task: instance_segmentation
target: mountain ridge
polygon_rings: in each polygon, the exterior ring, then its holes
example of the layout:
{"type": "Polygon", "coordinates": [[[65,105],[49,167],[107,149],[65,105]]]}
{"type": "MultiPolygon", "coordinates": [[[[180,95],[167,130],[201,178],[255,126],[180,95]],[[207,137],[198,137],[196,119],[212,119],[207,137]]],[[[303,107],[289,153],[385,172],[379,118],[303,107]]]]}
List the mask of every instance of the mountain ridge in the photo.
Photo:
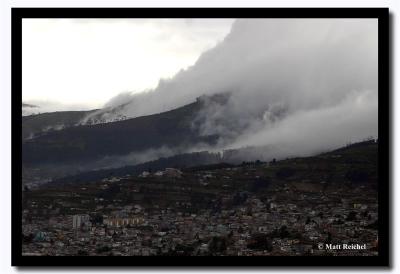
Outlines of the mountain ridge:
{"type": "Polygon", "coordinates": [[[22,157],[23,163],[30,165],[39,165],[42,163],[51,163],[53,162],[62,163],[78,161],[87,161],[98,160],[106,156],[111,156],[126,155],[135,151],[139,153],[150,149],[159,148],[163,146],[174,147],[188,147],[203,143],[210,145],[215,144],[218,140],[218,136],[205,136],[200,134],[192,122],[198,113],[204,106],[204,103],[201,99],[192,103],[170,111],[108,123],[103,123],[92,125],[78,125],[71,127],[67,127],[61,130],[49,132],[33,139],[23,141],[22,157]]]}
{"type": "Polygon", "coordinates": [[[359,182],[369,180],[375,181],[377,174],[377,164],[378,140],[367,140],[347,145],[333,150],[306,157],[294,157],[286,159],[277,160],[271,157],[272,161],[266,162],[256,160],[248,162],[236,163],[218,153],[211,153],[206,151],[177,155],[131,166],[127,166],[119,168],[91,171],[58,179],[52,182],[57,184],[74,183],[84,183],[98,181],[108,177],[136,176],[145,171],[155,172],[155,171],[173,167],[181,169],[189,172],[197,170],[209,170],[247,165],[262,166],[266,164],[272,166],[277,172],[276,176],[283,178],[289,178],[296,174],[298,176],[304,176],[303,172],[307,172],[307,178],[320,177],[321,180],[326,180],[328,183],[333,180],[341,180],[338,178],[332,178],[331,172],[337,177],[339,173],[344,179],[355,185],[359,182]],[[314,165],[318,165],[319,169],[309,169],[314,165]],[[330,171],[325,173],[325,169],[330,171]]]}

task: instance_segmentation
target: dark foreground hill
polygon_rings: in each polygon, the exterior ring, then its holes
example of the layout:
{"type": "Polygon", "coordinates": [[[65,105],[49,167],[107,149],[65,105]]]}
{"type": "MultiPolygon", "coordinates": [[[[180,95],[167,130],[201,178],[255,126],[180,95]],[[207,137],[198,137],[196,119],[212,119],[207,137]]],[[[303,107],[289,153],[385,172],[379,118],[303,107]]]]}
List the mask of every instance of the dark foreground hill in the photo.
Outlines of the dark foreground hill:
{"type": "Polygon", "coordinates": [[[84,172],[76,175],[70,176],[55,180],[51,183],[59,184],[60,183],[80,183],[98,181],[108,177],[112,177],[117,176],[117,177],[129,175],[130,176],[137,176],[145,171],[150,172],[154,172],[158,170],[162,170],[169,167],[176,168],[189,168],[206,165],[217,164],[221,162],[220,154],[216,153],[210,153],[205,151],[203,152],[187,153],[169,157],[165,157],[155,160],[136,165],[126,166],[110,169],[106,169],[84,172]]]}
{"type": "MultiPolygon", "coordinates": [[[[157,160],[133,166],[127,166],[120,168],[87,172],[63,178],[52,182],[57,184],[95,182],[108,177],[137,176],[144,171],[153,172],[167,168],[180,168],[186,175],[202,171],[224,172],[230,178],[226,183],[236,181],[238,187],[248,190],[274,185],[286,185],[299,190],[316,191],[346,185],[350,187],[363,186],[373,188],[377,188],[378,142],[372,140],[353,144],[333,151],[310,157],[291,158],[286,160],[265,162],[260,161],[244,162],[238,165],[228,164],[231,160],[216,153],[205,152],[184,154],[157,160]],[[243,169],[258,175],[246,183],[241,178],[247,176],[240,172],[243,169]],[[225,170],[238,170],[239,172],[223,171],[225,170]]],[[[221,181],[226,180],[221,176],[221,181]]]]}

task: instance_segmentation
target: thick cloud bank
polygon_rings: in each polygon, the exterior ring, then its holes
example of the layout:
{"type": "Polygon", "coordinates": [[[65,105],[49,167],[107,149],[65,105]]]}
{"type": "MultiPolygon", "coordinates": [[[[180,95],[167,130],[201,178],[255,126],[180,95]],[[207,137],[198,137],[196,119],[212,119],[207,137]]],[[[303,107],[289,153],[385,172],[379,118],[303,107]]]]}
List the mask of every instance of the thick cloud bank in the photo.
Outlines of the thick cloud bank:
{"type": "Polygon", "coordinates": [[[166,111],[194,101],[196,97],[206,94],[229,93],[228,103],[221,105],[212,104],[199,115],[198,120],[203,134],[220,134],[230,141],[222,140],[220,148],[273,145],[287,148],[283,154],[305,154],[336,147],[371,136],[377,137],[377,87],[378,51],[377,20],[373,19],[238,19],[233,25],[231,31],[223,41],[214,48],[202,54],[195,65],[179,73],[171,79],[160,80],[158,87],[154,90],[133,95],[125,94],[120,95],[110,101],[103,110],[95,114],[108,119],[116,116],[136,117],[166,111]]]}

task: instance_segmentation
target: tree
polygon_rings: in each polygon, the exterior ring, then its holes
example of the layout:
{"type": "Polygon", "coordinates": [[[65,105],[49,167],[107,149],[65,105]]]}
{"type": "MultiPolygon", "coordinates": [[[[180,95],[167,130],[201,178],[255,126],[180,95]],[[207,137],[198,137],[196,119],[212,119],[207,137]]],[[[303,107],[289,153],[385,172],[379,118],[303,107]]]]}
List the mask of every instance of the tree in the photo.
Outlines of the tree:
{"type": "Polygon", "coordinates": [[[99,225],[103,224],[103,215],[99,214],[94,214],[96,215],[91,216],[90,221],[93,224],[97,224],[95,225],[101,224],[99,225]]]}
{"type": "Polygon", "coordinates": [[[252,187],[252,191],[255,192],[256,192],[262,188],[264,188],[268,187],[269,183],[270,183],[270,179],[267,177],[263,177],[265,178],[258,178],[254,180],[252,187]]]}
{"type": "Polygon", "coordinates": [[[215,236],[210,240],[209,245],[209,251],[212,253],[219,253],[224,252],[227,248],[227,241],[225,237],[219,237],[215,236]]]}
{"type": "Polygon", "coordinates": [[[346,219],[348,221],[353,221],[357,219],[357,213],[355,211],[351,211],[351,213],[350,211],[346,219]]]}
{"type": "Polygon", "coordinates": [[[364,182],[368,180],[369,178],[368,172],[367,171],[362,169],[352,168],[345,175],[347,179],[351,182],[356,183],[364,182]]]}
{"type": "Polygon", "coordinates": [[[279,232],[279,237],[282,238],[286,238],[290,236],[290,234],[288,230],[287,231],[287,226],[284,225],[280,227],[279,232]]]}
{"type": "Polygon", "coordinates": [[[290,167],[281,167],[276,173],[276,177],[280,179],[283,179],[288,178],[292,176],[296,173],[295,169],[294,169],[290,167]]]}
{"type": "Polygon", "coordinates": [[[272,241],[267,235],[260,233],[256,234],[253,234],[249,243],[247,246],[249,249],[258,250],[265,250],[269,251],[269,252],[273,250],[272,241]]]}
{"type": "Polygon", "coordinates": [[[243,192],[237,192],[233,197],[233,201],[232,201],[234,206],[240,205],[244,203],[247,199],[248,197],[247,193],[243,192]]]}
{"type": "Polygon", "coordinates": [[[329,231],[327,237],[327,238],[325,242],[325,243],[329,243],[327,244],[332,243],[332,235],[329,231]]]}
{"type": "Polygon", "coordinates": [[[89,255],[87,251],[85,250],[80,250],[82,249],[78,250],[77,255],[80,256],[88,256],[89,255]]]}
{"type": "Polygon", "coordinates": [[[108,246],[100,246],[102,247],[98,247],[96,250],[96,254],[97,252],[98,254],[107,252],[111,251],[111,248],[108,246]]]}
{"type": "Polygon", "coordinates": [[[22,239],[24,243],[30,243],[32,242],[34,238],[34,234],[32,233],[28,234],[30,235],[24,235],[23,233],[22,238],[22,239]]]}

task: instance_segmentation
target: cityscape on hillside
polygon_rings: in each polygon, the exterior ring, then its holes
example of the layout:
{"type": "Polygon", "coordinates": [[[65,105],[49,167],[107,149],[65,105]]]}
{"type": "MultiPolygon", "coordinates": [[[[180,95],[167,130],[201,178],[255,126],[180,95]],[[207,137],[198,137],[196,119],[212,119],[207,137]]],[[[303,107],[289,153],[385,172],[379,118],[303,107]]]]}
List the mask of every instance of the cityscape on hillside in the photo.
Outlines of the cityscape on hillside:
{"type": "Polygon", "coordinates": [[[351,145],[344,148],[314,157],[289,159],[281,161],[261,162],[245,162],[239,165],[217,164],[184,169],[168,168],[164,170],[144,171],[139,175],[111,176],[98,181],[54,185],[50,184],[35,190],[25,189],[23,193],[23,255],[110,256],[165,255],[182,256],[208,255],[235,256],[268,255],[275,256],[324,255],[377,256],[378,241],[377,188],[377,142],[373,140],[351,145]]]}

